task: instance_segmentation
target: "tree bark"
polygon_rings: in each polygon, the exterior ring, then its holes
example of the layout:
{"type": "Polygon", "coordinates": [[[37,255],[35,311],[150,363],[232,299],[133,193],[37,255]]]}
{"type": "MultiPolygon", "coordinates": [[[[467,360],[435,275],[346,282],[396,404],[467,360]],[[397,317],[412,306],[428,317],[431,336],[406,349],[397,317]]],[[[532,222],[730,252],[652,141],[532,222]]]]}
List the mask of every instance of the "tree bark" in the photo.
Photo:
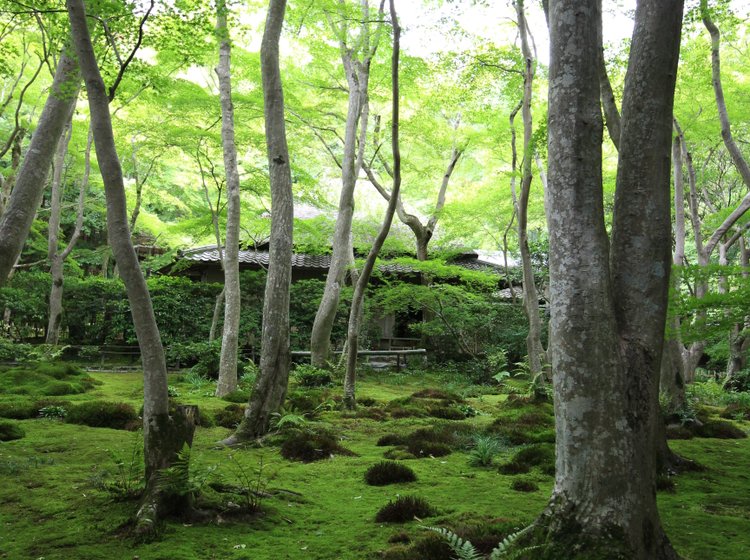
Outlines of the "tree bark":
{"type": "Polygon", "coordinates": [[[48,259],[50,266],[50,272],[52,281],[49,300],[48,322],[45,343],[55,345],[59,342],[59,327],[62,311],[62,291],[63,277],[62,262],[57,259],[60,227],[64,168],[72,133],[72,120],[67,123],[64,131],[60,138],[53,162],[53,168],[50,199],[50,216],[48,222],[48,259]]]}
{"type": "Polygon", "coordinates": [[[638,3],[624,95],[611,254],[604,222],[601,167],[602,122],[598,73],[601,39],[601,6],[597,0],[550,2],[551,57],[549,101],[549,197],[551,324],[551,355],[554,372],[557,453],[555,487],[548,507],[540,522],[549,545],[571,558],[596,557],[654,560],[678,558],[661,528],[655,497],[655,439],[659,418],[657,391],[667,304],[671,240],[669,186],[672,109],[683,5],[681,0],[643,0],[638,3]],[[575,556],[570,556],[570,547],[576,545],[575,556]]]}
{"type": "Polygon", "coordinates": [[[215,396],[222,397],[237,389],[237,360],[241,305],[238,255],[239,247],[240,212],[240,186],[234,130],[234,112],[231,95],[231,47],[227,21],[227,8],[225,0],[220,0],[217,4],[217,16],[216,33],[220,42],[219,53],[219,63],[216,70],[219,80],[219,84],[222,114],[222,140],[227,189],[227,218],[224,257],[224,319],[219,374],[215,396]]]}
{"type": "MultiPolygon", "coordinates": [[[[53,244],[50,240],[49,248],[50,252],[50,272],[52,280],[49,301],[49,316],[46,343],[55,345],[59,343],[60,326],[63,308],[62,303],[64,284],[64,262],[76,246],[82,232],[85,208],[85,202],[88,189],[90,170],[90,156],[93,140],[90,129],[89,130],[85,152],[84,173],[80,183],[78,197],[76,223],[68,243],[62,252],[57,249],[57,235],[53,244]]],[[[56,221],[55,229],[59,228],[59,217],[56,221]]],[[[51,210],[51,223],[54,211],[51,210]]]]}
{"type": "Polygon", "coordinates": [[[170,416],[167,386],[167,376],[164,352],[154,314],[149,292],[134,249],[130,235],[122,170],[115,144],[109,108],[109,100],[97,63],[87,25],[83,0],[66,0],[72,35],[87,90],[95,148],[106,196],[108,238],[126,288],[134,326],[140,349],[144,373],[144,406],[143,411],[146,490],[137,518],[137,532],[145,536],[155,532],[159,519],[185,505],[182,497],[170,494],[158,484],[158,471],[172,464],[185,444],[190,445],[195,424],[195,413],[179,409],[170,416]]]}
{"type": "Polygon", "coordinates": [[[379,252],[390,230],[395,213],[401,185],[401,160],[399,144],[399,80],[400,28],[393,0],[389,0],[391,17],[393,28],[392,81],[392,143],[393,165],[393,186],[385,216],[379,232],[369,252],[354,291],[347,332],[347,360],[344,384],[344,405],[351,410],[356,407],[355,387],[359,337],[361,327],[362,309],[365,292],[379,252]]]}
{"type": "Polygon", "coordinates": [[[37,209],[41,201],[47,177],[58,142],[66,124],[70,119],[77,100],[81,79],[77,61],[66,44],[61,52],[50,92],[34,133],[27,153],[16,178],[14,187],[0,220],[0,288],[7,281],[8,276],[20,253],[27,237],[37,209]]]}
{"type": "Polygon", "coordinates": [[[222,442],[226,445],[234,445],[266,434],[270,426],[271,415],[279,410],[285,398],[291,360],[289,332],[289,310],[293,231],[293,203],[291,175],[284,117],[284,99],[279,64],[279,42],[287,0],[270,0],[268,13],[261,48],[261,68],[263,87],[266,138],[270,175],[272,204],[269,266],[263,308],[260,372],[253,389],[245,416],[235,433],[222,442]]]}
{"type": "Polygon", "coordinates": [[[530,370],[532,375],[542,374],[548,360],[541,341],[542,328],[539,309],[539,299],[536,287],[528,240],[528,209],[532,178],[532,164],[533,152],[531,146],[533,132],[531,106],[535,68],[535,61],[528,43],[528,31],[523,0],[516,0],[515,5],[521,42],[522,53],[524,60],[524,80],[523,99],[521,108],[524,131],[522,169],[520,194],[517,207],[519,246],[522,264],[524,309],[529,325],[529,330],[526,341],[530,370]]]}
{"type": "Polygon", "coordinates": [[[331,260],[322,298],[314,320],[311,336],[311,364],[318,367],[328,367],[330,348],[330,338],[347,269],[350,265],[351,243],[351,229],[354,210],[354,192],[362,161],[360,155],[364,146],[360,146],[359,155],[357,149],[358,136],[364,139],[366,123],[362,117],[367,104],[370,66],[378,45],[379,31],[371,46],[369,27],[369,0],[362,0],[362,21],[359,39],[362,43],[363,57],[360,61],[353,48],[347,46],[347,27],[337,28],[332,21],[331,25],[338,36],[342,63],[349,88],[347,113],[344,138],[344,153],[341,161],[342,177],[342,185],[333,240],[331,260]],[[363,128],[361,136],[358,131],[360,126],[363,128]]]}

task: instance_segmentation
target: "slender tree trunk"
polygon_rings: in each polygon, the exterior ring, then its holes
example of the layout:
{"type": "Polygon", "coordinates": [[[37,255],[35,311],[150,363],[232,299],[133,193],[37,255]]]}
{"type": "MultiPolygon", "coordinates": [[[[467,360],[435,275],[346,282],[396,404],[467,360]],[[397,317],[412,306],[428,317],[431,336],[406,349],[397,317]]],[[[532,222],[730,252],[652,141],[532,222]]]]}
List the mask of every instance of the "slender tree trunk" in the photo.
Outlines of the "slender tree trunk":
{"type": "MultiPolygon", "coordinates": [[[[729,357],[726,374],[725,383],[731,385],[734,381],[735,377],[739,372],[747,367],[747,352],[750,339],[747,335],[748,319],[747,316],[744,321],[733,325],[732,329],[729,336],[729,357]]],[[[750,276],[750,253],[745,242],[744,235],[740,234],[738,238],[741,264],[743,271],[742,275],[745,280],[750,276]]]]}
{"type": "Polygon", "coordinates": [[[399,147],[399,66],[400,44],[400,29],[394,4],[394,0],[389,0],[391,17],[393,28],[392,81],[392,143],[393,165],[393,186],[385,216],[379,232],[369,252],[354,291],[347,333],[347,364],[344,383],[344,403],[346,407],[352,409],[356,407],[355,387],[359,337],[365,292],[379,252],[390,230],[395,213],[400,191],[401,181],[401,159],[399,147]]]}
{"type": "Polygon", "coordinates": [[[655,499],[655,441],[659,420],[657,390],[667,304],[671,239],[669,190],[672,107],[683,8],[681,0],[641,0],[636,9],[634,33],[625,87],[611,253],[604,222],[601,167],[602,124],[598,73],[601,39],[601,6],[597,0],[561,0],[550,3],[551,55],[549,105],[549,200],[551,312],[551,354],[554,373],[557,453],[555,487],[537,535],[547,541],[546,558],[598,558],[640,560],[677,559],[661,527],[655,499]]]}
{"type": "Polygon", "coordinates": [[[334,233],[331,260],[322,298],[314,320],[311,336],[311,364],[318,367],[328,367],[331,334],[347,269],[350,264],[351,242],[351,229],[354,210],[354,191],[362,163],[364,146],[363,142],[366,136],[366,121],[370,66],[378,45],[381,26],[379,24],[374,41],[370,42],[369,0],[361,0],[362,14],[360,33],[361,48],[364,54],[361,61],[355,54],[354,50],[346,44],[347,27],[338,28],[331,20],[331,26],[338,36],[342,62],[349,90],[347,115],[344,138],[344,153],[341,161],[342,181],[337,218],[334,233]],[[357,143],[359,137],[361,146],[358,152],[357,143]]]}
{"type": "Polygon", "coordinates": [[[240,186],[234,130],[234,113],[231,95],[231,47],[227,21],[227,6],[224,0],[217,2],[217,18],[216,31],[220,44],[219,63],[216,70],[219,80],[222,115],[222,140],[227,188],[227,214],[226,237],[224,256],[224,294],[225,306],[220,366],[216,392],[216,396],[223,396],[237,389],[237,362],[240,316],[240,288],[238,255],[239,247],[240,207],[240,186]]]}
{"type": "Polygon", "coordinates": [[[170,416],[167,388],[167,376],[164,352],[154,314],[150,296],[130,236],[122,170],[115,144],[109,108],[109,100],[96,60],[87,25],[83,0],[66,0],[73,39],[87,90],[95,148],[106,196],[108,238],[125,285],[144,369],[144,406],[143,410],[145,474],[147,487],[137,515],[137,532],[144,535],[153,534],[161,517],[179,510],[187,505],[184,497],[169,493],[158,482],[158,472],[171,465],[184,445],[191,445],[195,426],[196,407],[180,407],[170,416]]]}
{"type": "Polygon", "coordinates": [[[72,120],[67,123],[65,130],[59,140],[53,163],[53,175],[51,184],[50,205],[50,215],[48,223],[48,259],[50,266],[50,272],[52,281],[49,300],[48,323],[45,343],[56,345],[59,341],[59,329],[62,312],[63,262],[58,259],[58,248],[63,188],[63,178],[65,162],[72,133],[72,120]]]}
{"type": "Polygon", "coordinates": [[[284,117],[284,99],[279,64],[279,42],[287,0],[270,0],[264,35],[261,47],[261,68],[263,87],[266,136],[271,185],[272,205],[269,265],[264,299],[260,367],[260,372],[253,389],[245,416],[236,432],[222,443],[232,445],[264,435],[268,432],[272,413],[278,411],[285,399],[291,360],[289,332],[289,295],[291,276],[293,221],[293,203],[291,175],[284,117]]]}
{"type": "Polygon", "coordinates": [[[521,256],[523,279],[523,303],[529,326],[529,330],[526,341],[530,370],[533,375],[542,373],[548,361],[546,353],[541,342],[542,328],[539,307],[539,299],[536,287],[528,241],[528,208],[532,179],[532,164],[533,152],[531,146],[533,130],[531,108],[535,62],[528,41],[528,30],[525,16],[523,0],[516,0],[515,4],[525,65],[524,78],[524,93],[521,111],[524,128],[524,134],[521,187],[517,210],[519,246],[521,256]]]}
{"type": "Polygon", "coordinates": [[[216,334],[218,329],[218,324],[221,311],[224,307],[225,286],[224,288],[223,286],[221,292],[218,294],[215,302],[209,334],[209,342],[213,342],[216,338],[216,334]]]}
{"type": "Polygon", "coordinates": [[[46,180],[59,139],[67,122],[69,121],[77,100],[81,80],[77,61],[70,51],[70,47],[66,45],[61,52],[50,92],[39,120],[28,150],[15,181],[15,185],[0,220],[0,287],[5,283],[11,270],[17,259],[25,242],[37,209],[41,201],[46,180]]]}

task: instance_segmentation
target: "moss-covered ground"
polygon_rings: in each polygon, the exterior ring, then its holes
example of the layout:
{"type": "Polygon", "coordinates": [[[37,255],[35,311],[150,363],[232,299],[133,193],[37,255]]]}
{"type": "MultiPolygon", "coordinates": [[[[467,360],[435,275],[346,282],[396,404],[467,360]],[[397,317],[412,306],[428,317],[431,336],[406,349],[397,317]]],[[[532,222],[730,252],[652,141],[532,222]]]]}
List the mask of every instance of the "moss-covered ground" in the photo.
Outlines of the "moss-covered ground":
{"type": "MultiPolygon", "coordinates": [[[[0,443],[0,559],[109,560],[121,559],[170,560],[244,559],[248,560],[410,558],[407,545],[387,542],[422,539],[426,533],[416,520],[402,525],[374,522],[379,509],[400,494],[424,497],[438,514],[423,520],[424,525],[452,527],[485,523],[520,528],[540,514],[551,491],[553,478],[535,466],[528,474],[501,475],[496,467],[511,460],[521,447],[505,446],[491,467],[472,467],[467,446],[473,433],[497,433],[497,417],[513,421],[523,417],[531,443],[549,428],[540,416],[549,413],[548,407],[509,406],[504,395],[491,394],[422,373],[368,374],[358,385],[359,397],[383,412],[351,415],[329,406],[314,419],[297,420],[309,427],[323,426],[339,435],[341,445],[357,455],[339,455],[309,464],[282,459],[277,444],[234,451],[215,447],[215,443],[229,434],[227,427],[198,427],[193,448],[193,469],[199,474],[215,464],[223,482],[236,485],[237,463],[250,473],[263,464],[262,479],[269,495],[261,501],[261,513],[238,520],[231,515],[231,504],[209,523],[169,522],[160,541],[136,544],[123,528],[134,512],[136,502],[119,499],[102,487],[119,479],[117,463],[126,469],[140,445],[137,433],[65,423],[57,419],[41,418],[10,420],[23,428],[25,438],[0,443]],[[451,443],[455,451],[447,456],[404,459],[417,475],[417,482],[383,486],[367,486],[362,475],[394,447],[375,445],[384,434],[406,435],[417,429],[434,426],[460,434],[451,443]],[[462,405],[409,397],[427,386],[469,395],[462,405]],[[469,405],[481,414],[459,421],[429,417],[431,409],[469,405]],[[537,484],[538,490],[523,493],[510,488],[518,478],[537,484]],[[394,419],[387,404],[398,399],[394,408],[413,414],[394,419]]],[[[666,530],[684,558],[694,560],[746,560],[750,553],[750,440],[696,439],[672,442],[674,450],[707,466],[707,471],[677,476],[674,493],[659,493],[659,503],[666,530]]],[[[141,377],[133,373],[94,373],[97,383],[84,393],[55,398],[62,401],[98,400],[131,403],[138,410],[142,393],[141,377]]],[[[213,387],[193,385],[180,376],[170,377],[179,402],[196,404],[214,415],[229,404],[210,395],[213,387]]],[[[28,397],[2,393],[0,405],[28,397]]],[[[213,493],[214,504],[229,498],[213,493]]],[[[747,431],[750,425],[742,421],[736,424],[747,431]]],[[[341,392],[334,387],[331,396],[341,392]]]]}

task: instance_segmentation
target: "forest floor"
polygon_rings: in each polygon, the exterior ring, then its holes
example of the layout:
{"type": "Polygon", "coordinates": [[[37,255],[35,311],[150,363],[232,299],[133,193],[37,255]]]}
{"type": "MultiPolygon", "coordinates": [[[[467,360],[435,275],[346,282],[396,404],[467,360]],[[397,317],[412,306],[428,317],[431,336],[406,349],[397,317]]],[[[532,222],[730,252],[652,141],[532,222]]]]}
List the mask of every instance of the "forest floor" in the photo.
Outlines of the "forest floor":
{"type": "MultiPolygon", "coordinates": [[[[281,421],[300,428],[333,430],[342,446],[354,453],[306,463],[283,459],[275,436],[264,446],[238,450],[219,449],[215,443],[231,433],[226,427],[198,427],[193,447],[191,473],[196,485],[203,484],[206,503],[223,504],[224,512],[205,523],[169,522],[160,541],[136,544],[124,530],[138,503],[105,490],[115,484],[127,485],[129,466],[141,464],[139,433],[91,427],[42,418],[16,421],[26,436],[0,445],[0,558],[44,560],[208,560],[212,559],[297,560],[441,558],[439,552],[428,552],[436,537],[421,526],[448,527],[481,539],[497,539],[533,521],[545,506],[554,481],[543,461],[524,474],[512,475],[498,472],[523,446],[504,445],[490,467],[472,467],[470,446],[477,434],[494,432],[508,441],[549,442],[551,407],[514,404],[489,389],[465,385],[459,380],[417,372],[367,373],[358,384],[359,399],[369,405],[356,414],[338,412],[329,397],[340,394],[340,388],[309,392],[322,405],[314,417],[294,409],[281,421]],[[428,426],[450,434],[451,454],[412,458],[404,448],[376,445],[385,433],[401,437],[428,426]],[[247,474],[246,488],[259,484],[265,491],[257,515],[233,518],[228,496],[208,488],[212,479],[239,486],[247,474]],[[424,497],[434,509],[434,515],[400,524],[375,522],[377,510],[401,494],[424,497]],[[363,476],[368,467],[384,459],[384,452],[415,470],[418,481],[386,486],[367,486],[363,476]],[[416,398],[412,395],[428,386],[464,395],[461,403],[416,398]],[[478,415],[461,420],[438,419],[424,415],[447,407],[478,415]],[[531,491],[523,492],[510,488],[519,479],[531,491]]],[[[667,533],[685,560],[747,560],[750,549],[750,440],[694,439],[671,442],[674,450],[708,467],[706,471],[676,476],[672,492],[659,492],[659,506],[667,533]]],[[[99,400],[131,403],[138,411],[142,395],[142,377],[133,373],[91,373],[101,383],[86,393],[57,399],[76,402],[99,400]]],[[[196,404],[218,418],[229,403],[211,396],[213,385],[199,385],[182,375],[170,375],[170,383],[179,402],[196,404]]],[[[0,405],[21,397],[0,393],[0,405]]],[[[750,428],[749,422],[738,422],[743,431],[750,428]]],[[[306,391],[296,393],[299,403],[306,391]]]]}

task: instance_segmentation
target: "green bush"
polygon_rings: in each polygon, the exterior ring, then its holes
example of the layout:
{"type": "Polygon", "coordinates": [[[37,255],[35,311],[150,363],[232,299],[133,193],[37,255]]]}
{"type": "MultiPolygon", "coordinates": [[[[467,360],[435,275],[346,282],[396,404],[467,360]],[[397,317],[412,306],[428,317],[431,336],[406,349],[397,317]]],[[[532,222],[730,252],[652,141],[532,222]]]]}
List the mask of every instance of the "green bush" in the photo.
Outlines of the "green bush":
{"type": "Polygon", "coordinates": [[[130,404],[104,401],[89,401],[74,406],[69,409],[65,419],[67,423],[86,425],[92,427],[101,427],[124,430],[134,430],[140,428],[140,421],[135,409],[130,404]]]}
{"type": "Polygon", "coordinates": [[[15,423],[4,421],[0,421],[0,441],[10,441],[20,439],[24,437],[25,433],[23,429],[15,423]]]}
{"type": "Polygon", "coordinates": [[[413,496],[400,496],[394,500],[390,501],[377,512],[375,520],[382,523],[404,523],[412,520],[416,517],[422,519],[436,514],[435,510],[424,498],[413,496]]]}
{"type": "Polygon", "coordinates": [[[33,346],[28,344],[19,343],[8,340],[4,338],[0,338],[0,362],[22,362],[27,360],[33,353],[33,346]]]}
{"type": "Polygon", "coordinates": [[[509,463],[501,466],[498,471],[504,474],[520,474],[529,472],[532,467],[538,467],[545,474],[550,475],[554,475],[555,469],[555,453],[554,446],[549,444],[540,444],[526,447],[516,453],[509,463]]]}
{"type": "Polygon", "coordinates": [[[381,462],[371,466],[365,473],[364,477],[367,484],[373,486],[383,486],[395,483],[413,482],[417,480],[416,474],[410,467],[393,461],[381,461],[381,462]]]}
{"type": "Polygon", "coordinates": [[[299,386],[311,388],[316,387],[323,387],[331,385],[333,381],[330,372],[308,364],[299,364],[294,368],[293,376],[299,386]]]}

